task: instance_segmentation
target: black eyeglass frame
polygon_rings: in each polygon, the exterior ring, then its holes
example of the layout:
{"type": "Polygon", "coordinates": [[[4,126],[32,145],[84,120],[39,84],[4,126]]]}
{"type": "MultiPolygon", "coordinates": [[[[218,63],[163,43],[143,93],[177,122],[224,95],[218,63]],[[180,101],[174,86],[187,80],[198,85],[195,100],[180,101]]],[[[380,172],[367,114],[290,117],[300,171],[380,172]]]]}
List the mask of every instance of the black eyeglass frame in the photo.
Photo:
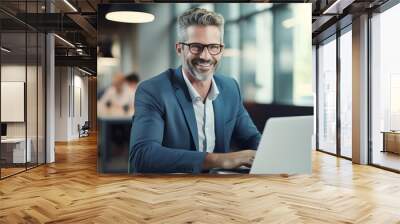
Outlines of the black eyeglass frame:
{"type": "Polygon", "coordinates": [[[223,51],[224,47],[224,45],[222,44],[209,44],[205,45],[200,43],[193,42],[195,43],[188,43],[180,42],[178,43],[189,47],[189,51],[193,54],[197,55],[201,54],[204,50],[204,48],[207,48],[208,52],[213,56],[218,55],[223,51]],[[200,52],[193,52],[192,47],[190,47],[194,45],[194,44],[202,46],[200,52]],[[211,46],[219,46],[220,48],[219,52],[217,53],[212,53],[212,51],[210,49],[211,46]]]}

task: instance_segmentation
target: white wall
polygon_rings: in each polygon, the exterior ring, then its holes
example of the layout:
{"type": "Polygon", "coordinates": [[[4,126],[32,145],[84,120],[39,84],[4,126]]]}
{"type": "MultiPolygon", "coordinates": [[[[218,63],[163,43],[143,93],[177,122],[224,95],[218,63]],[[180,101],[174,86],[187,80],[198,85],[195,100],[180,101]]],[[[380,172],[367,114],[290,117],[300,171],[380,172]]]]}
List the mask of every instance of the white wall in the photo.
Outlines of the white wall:
{"type": "MultiPolygon", "coordinates": [[[[45,132],[44,128],[45,124],[44,109],[44,100],[45,96],[44,83],[44,74],[41,66],[38,67],[30,65],[26,66],[23,64],[14,63],[12,64],[3,64],[1,67],[1,81],[18,82],[24,82],[26,86],[26,107],[24,102],[20,112],[25,113],[26,111],[26,120],[21,122],[7,122],[7,137],[12,138],[24,138],[26,135],[29,140],[30,138],[32,161],[36,162],[37,154],[38,154],[39,163],[43,163],[44,159],[45,141],[44,136],[45,132]]],[[[2,112],[13,113],[12,108],[8,107],[1,107],[2,112]]],[[[25,94],[23,89],[21,94],[25,94]]],[[[8,96],[2,95],[2,98],[8,96]]]]}
{"type": "Polygon", "coordinates": [[[69,98],[68,93],[69,78],[67,74],[68,74],[68,67],[56,67],[55,70],[55,99],[55,141],[67,141],[68,137],[67,133],[68,133],[67,127],[68,107],[68,102],[69,98]]]}
{"type": "Polygon", "coordinates": [[[85,121],[88,121],[88,80],[87,76],[83,77],[80,73],[76,74],[76,70],[75,69],[74,81],[73,86],[74,84],[74,91],[71,93],[75,95],[71,97],[74,99],[74,108],[72,108],[71,133],[70,131],[70,136],[74,139],[79,137],[78,128],[78,123],[81,127],[83,125],[85,121]]]}
{"type": "Polygon", "coordinates": [[[79,70],[68,67],[56,67],[56,75],[55,108],[55,124],[56,126],[55,141],[69,141],[78,138],[78,124],[83,125],[88,119],[88,78],[82,74],[79,70]],[[79,106],[80,104],[81,106],[82,113],[80,113],[79,106]]]}
{"type": "MultiPolygon", "coordinates": [[[[25,63],[24,65],[12,64],[8,64],[6,65],[2,65],[1,68],[1,81],[13,81],[24,82],[26,83],[25,77],[26,73],[26,68],[27,70],[30,75],[33,71],[36,72],[36,68],[32,66],[25,67],[25,63]]],[[[25,122],[8,122],[7,125],[7,136],[10,137],[25,137],[25,122]]],[[[27,93],[27,96],[30,97],[36,96],[36,91],[33,93],[27,93]]],[[[33,120],[29,115],[31,114],[28,114],[28,121],[33,120]]],[[[1,110],[7,110],[7,108],[1,108],[1,110]]],[[[30,101],[32,100],[27,100],[30,101]]]]}
{"type": "MultiPolygon", "coordinates": [[[[19,81],[23,82],[27,81],[25,79],[26,69],[25,65],[11,64],[7,65],[2,65],[1,68],[1,81],[19,81]]],[[[10,137],[25,137],[25,123],[23,122],[10,122],[12,123],[7,123],[7,136],[10,137]]],[[[1,110],[7,110],[7,108],[1,108],[1,110]]],[[[32,69],[32,67],[28,67],[28,70],[32,69]]]]}

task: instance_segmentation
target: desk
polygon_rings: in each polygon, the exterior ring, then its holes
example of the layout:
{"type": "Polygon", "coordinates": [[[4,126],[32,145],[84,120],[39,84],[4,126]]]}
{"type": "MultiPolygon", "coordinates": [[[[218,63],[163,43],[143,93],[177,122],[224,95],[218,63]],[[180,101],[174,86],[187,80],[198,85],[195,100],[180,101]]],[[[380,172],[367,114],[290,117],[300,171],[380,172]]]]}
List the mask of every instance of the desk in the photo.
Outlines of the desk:
{"type": "Polygon", "coordinates": [[[130,134],[132,116],[123,118],[113,117],[98,117],[98,172],[103,173],[128,173],[129,148],[130,134]]]}
{"type": "Polygon", "coordinates": [[[103,104],[99,102],[98,101],[97,108],[97,114],[98,118],[109,119],[120,119],[127,120],[131,119],[134,114],[134,110],[133,108],[129,108],[126,110],[125,111],[123,107],[114,106],[110,107],[107,107],[103,104]]]}
{"type": "Polygon", "coordinates": [[[400,154],[400,131],[385,131],[380,133],[383,133],[383,148],[382,152],[390,152],[398,154],[400,154]]]}
{"type": "Polygon", "coordinates": [[[8,163],[20,163],[31,162],[31,148],[32,142],[30,138],[26,138],[28,143],[26,148],[25,145],[25,138],[7,138],[5,139],[1,139],[2,155],[2,159],[3,159],[8,163]],[[27,158],[27,161],[24,160],[27,158]]]}

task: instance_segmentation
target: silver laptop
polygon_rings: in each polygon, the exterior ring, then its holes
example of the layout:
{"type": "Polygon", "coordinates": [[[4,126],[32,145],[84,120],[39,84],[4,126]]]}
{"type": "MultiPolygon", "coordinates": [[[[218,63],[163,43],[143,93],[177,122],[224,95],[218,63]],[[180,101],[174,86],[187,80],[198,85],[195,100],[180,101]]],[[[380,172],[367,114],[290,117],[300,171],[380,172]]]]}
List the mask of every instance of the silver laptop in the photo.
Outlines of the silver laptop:
{"type": "Polygon", "coordinates": [[[270,118],[266,124],[262,136],[260,143],[257,150],[254,162],[250,171],[250,174],[311,174],[312,170],[311,154],[312,150],[312,144],[311,139],[313,131],[313,116],[296,116],[292,117],[288,117],[270,118]]]}
{"type": "Polygon", "coordinates": [[[292,117],[278,117],[269,119],[266,124],[256,154],[255,159],[251,168],[230,170],[221,170],[214,173],[227,174],[239,173],[262,174],[311,174],[312,170],[311,157],[312,147],[312,143],[311,139],[313,131],[313,116],[294,116],[292,117]]]}

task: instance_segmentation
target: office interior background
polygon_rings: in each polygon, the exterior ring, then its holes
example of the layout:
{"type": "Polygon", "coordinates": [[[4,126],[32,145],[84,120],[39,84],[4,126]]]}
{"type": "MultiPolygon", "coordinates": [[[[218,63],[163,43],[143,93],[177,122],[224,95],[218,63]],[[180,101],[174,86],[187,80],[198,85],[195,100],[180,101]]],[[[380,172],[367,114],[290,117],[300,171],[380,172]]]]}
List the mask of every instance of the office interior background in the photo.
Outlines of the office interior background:
{"type": "MultiPolygon", "coordinates": [[[[232,47],[220,69],[232,75],[238,80],[245,99],[247,108],[258,128],[263,127],[267,117],[309,114],[314,114],[315,121],[313,169],[318,175],[312,177],[329,190],[323,195],[330,195],[334,188],[356,198],[360,195],[367,195],[366,200],[383,200],[392,205],[375,210],[381,214],[369,218],[385,217],[378,222],[394,223],[400,219],[397,212],[389,212],[397,206],[395,199],[398,194],[396,182],[400,168],[400,78],[400,67],[396,56],[400,49],[400,33],[397,28],[400,17],[400,3],[396,0],[310,0],[290,2],[311,3],[311,33],[307,34],[312,42],[311,59],[304,56],[304,46],[297,45],[298,30],[293,29],[298,13],[289,10],[282,18],[267,19],[274,16],[274,8],[260,8],[250,5],[240,8],[219,8],[213,3],[188,3],[168,6],[157,11],[171,19],[161,21],[166,23],[171,22],[185,7],[197,5],[212,8],[228,15],[232,22],[226,25],[226,34],[232,47]],[[254,57],[255,48],[258,56],[268,60],[272,54],[279,54],[280,61],[266,61],[274,66],[260,68],[254,57]],[[293,36],[293,52],[288,52],[272,40],[293,36]],[[290,70],[285,71],[285,61],[287,54],[293,54],[294,60],[290,70]],[[312,63],[311,76],[302,70],[302,64],[310,59],[312,63]],[[353,185],[364,192],[350,195],[348,187],[353,185]],[[363,183],[342,182],[348,176],[354,181],[365,179],[363,183]],[[320,165],[321,158],[335,158],[328,163],[320,165]],[[278,30],[272,33],[258,27],[267,27],[278,30]],[[392,200],[386,200],[383,194],[393,195],[392,200]],[[277,76],[276,70],[280,70],[287,75],[277,76]],[[259,49],[259,42],[264,42],[266,47],[259,49]],[[351,166],[342,165],[346,162],[352,162],[351,166]],[[366,170],[356,164],[366,165],[366,170]]],[[[134,46],[122,48],[108,42],[109,51],[119,52],[119,56],[106,53],[101,37],[96,36],[100,28],[97,18],[99,5],[103,3],[126,3],[135,1],[101,0],[1,0],[0,5],[0,59],[1,103],[0,188],[3,194],[13,199],[12,194],[4,193],[25,188],[20,185],[40,176],[45,181],[48,176],[59,175],[72,183],[66,173],[97,181],[97,148],[98,128],[97,105],[98,91],[106,87],[112,81],[112,76],[116,71],[113,67],[121,67],[122,73],[137,72],[142,80],[162,71],[165,67],[178,65],[173,51],[165,46],[158,46],[157,38],[162,37],[173,41],[174,34],[159,29],[157,35],[146,37],[145,41],[151,42],[156,50],[160,50],[168,54],[167,60],[150,68],[141,68],[140,60],[151,62],[152,58],[139,57],[139,61],[124,61],[125,55],[134,54],[134,46]],[[89,128],[89,137],[81,138],[82,126],[89,128]],[[7,186],[8,182],[21,187],[17,189],[7,186]],[[78,169],[93,173],[75,173],[78,169]],[[42,169],[46,169],[46,175],[41,174],[42,169]]],[[[352,215],[335,208],[336,216],[331,214],[326,217],[339,221],[356,222],[357,211],[352,215]]],[[[0,205],[0,213],[10,211],[0,205]]],[[[116,36],[111,41],[125,41],[116,36]]],[[[116,31],[125,25],[115,24],[116,31]]],[[[123,152],[117,152],[114,156],[123,157],[123,152]]],[[[382,203],[371,205],[371,211],[382,203]]],[[[137,32],[129,28],[127,32],[137,32]]],[[[83,189],[81,184],[76,189],[83,189]]]]}
{"type": "Polygon", "coordinates": [[[400,34],[393,28],[398,20],[399,5],[391,1],[367,2],[354,2],[340,5],[341,14],[337,15],[330,13],[320,14],[321,10],[333,3],[328,1],[312,1],[312,34],[300,35],[305,27],[296,26],[300,18],[305,18],[304,11],[292,9],[284,4],[241,4],[183,3],[153,7],[154,12],[167,19],[160,20],[157,35],[145,36],[150,26],[142,26],[140,31],[129,25],[115,24],[115,30],[124,30],[127,35],[99,35],[99,50],[95,37],[96,29],[103,29],[96,22],[97,2],[76,1],[76,6],[60,1],[1,1],[1,64],[2,100],[1,109],[3,142],[1,146],[2,178],[54,160],[54,142],[76,139],[79,135],[79,129],[87,120],[93,133],[97,131],[96,89],[101,90],[110,84],[113,73],[120,71],[124,73],[137,72],[142,80],[159,73],[164,68],[179,65],[173,48],[174,32],[169,32],[174,27],[177,15],[188,7],[199,6],[215,10],[226,17],[225,37],[228,47],[220,71],[233,76],[239,83],[248,109],[258,128],[262,129],[267,117],[304,114],[316,113],[315,147],[318,150],[352,160],[353,115],[362,116],[352,112],[354,93],[353,89],[355,55],[361,52],[368,57],[364,68],[369,80],[359,85],[367,90],[367,113],[362,127],[367,134],[365,141],[370,143],[364,155],[365,163],[399,171],[397,131],[400,127],[399,102],[396,98],[399,94],[399,71],[395,55],[398,50],[397,38],[400,34]],[[353,22],[360,14],[367,15],[366,24],[367,28],[353,37],[353,22]],[[156,50],[169,55],[151,66],[141,66],[152,59],[152,52],[156,50]],[[312,58],[308,57],[306,46],[298,44],[302,38],[312,38],[312,58]],[[352,53],[354,43],[361,34],[366,42],[359,46],[360,52],[352,53]],[[158,36],[162,36],[171,44],[166,46],[157,41],[158,36]],[[304,64],[313,61],[312,76],[304,64]],[[293,38],[290,46],[285,43],[285,38],[293,38]],[[260,58],[269,66],[261,66],[260,58]],[[290,57],[294,59],[292,64],[287,64],[290,57]],[[277,28],[281,32],[267,32],[277,28]],[[109,56],[102,50],[112,52],[109,56]],[[97,68],[96,59],[100,62],[97,68]]]}
{"type": "Polygon", "coordinates": [[[313,46],[312,50],[313,72],[311,77],[304,64],[310,60],[303,45],[297,43],[308,35],[296,35],[303,32],[301,27],[293,29],[299,18],[305,18],[303,12],[293,10],[283,5],[274,7],[270,4],[240,4],[184,3],[152,8],[156,13],[167,19],[161,19],[157,35],[145,36],[149,26],[143,26],[142,31],[135,30],[134,26],[114,24],[113,28],[126,31],[127,35],[99,35],[100,53],[96,48],[95,32],[103,27],[96,25],[97,2],[76,1],[77,7],[61,1],[2,1],[1,6],[2,19],[1,28],[2,135],[4,139],[1,146],[2,178],[54,160],[54,142],[76,139],[79,135],[78,124],[81,128],[87,120],[91,125],[91,131],[97,131],[96,89],[100,90],[109,85],[113,73],[120,71],[126,74],[135,71],[144,79],[161,72],[163,68],[176,66],[178,62],[173,48],[174,32],[167,32],[174,27],[177,15],[188,7],[200,6],[215,10],[223,14],[227,19],[225,40],[230,48],[225,53],[225,58],[220,68],[221,72],[232,75],[239,83],[248,109],[260,131],[268,117],[302,114],[310,114],[313,105],[316,121],[315,141],[316,149],[352,160],[352,123],[353,117],[352,108],[354,71],[352,67],[354,63],[352,25],[354,18],[363,13],[370,16],[366,21],[368,29],[361,34],[368,40],[363,53],[368,55],[365,70],[368,74],[369,82],[362,85],[367,91],[367,113],[363,128],[367,133],[368,150],[364,154],[365,163],[399,171],[397,148],[400,110],[397,98],[399,91],[399,79],[395,53],[399,49],[395,39],[400,35],[394,27],[398,17],[399,6],[391,1],[383,1],[371,3],[354,2],[340,6],[343,12],[338,16],[318,13],[333,2],[319,1],[313,2],[312,34],[313,46]],[[151,66],[139,66],[151,60],[153,50],[164,52],[168,56],[151,66]],[[293,65],[287,66],[288,48],[292,48],[293,65]],[[167,46],[159,44],[157,36],[163,36],[171,43],[167,46]],[[283,44],[285,39],[293,37],[292,45],[283,44]],[[269,29],[278,29],[282,32],[268,32],[269,29]],[[260,57],[268,66],[261,66],[260,57]],[[98,52],[99,67],[95,66],[98,52]],[[49,75],[53,75],[52,82],[48,83],[49,75]],[[132,60],[140,52],[139,60],[132,60]],[[149,45],[154,49],[141,49],[149,45]],[[113,52],[107,55],[101,50],[113,52]],[[137,36],[138,41],[128,38],[137,36]],[[50,123],[53,128],[48,130],[50,123]]]}
{"type": "Polygon", "coordinates": [[[112,106],[104,106],[107,102],[103,100],[103,96],[107,89],[113,86],[113,80],[121,73],[127,75],[134,72],[139,76],[142,81],[155,76],[170,68],[176,68],[181,65],[175,49],[178,16],[188,9],[195,7],[205,8],[221,14],[225,18],[224,53],[217,73],[234,78],[239,84],[244,101],[249,111],[260,132],[263,131],[266,120],[270,117],[288,115],[313,115],[313,94],[311,38],[311,4],[235,3],[176,3],[174,4],[161,4],[141,5],[149,12],[155,14],[155,20],[149,23],[137,24],[121,24],[105,19],[107,13],[118,8],[127,9],[127,4],[100,5],[98,9],[98,44],[100,51],[98,55],[97,79],[98,95],[99,149],[99,172],[127,172],[127,155],[130,136],[130,130],[133,111],[124,113],[112,106]]]}

